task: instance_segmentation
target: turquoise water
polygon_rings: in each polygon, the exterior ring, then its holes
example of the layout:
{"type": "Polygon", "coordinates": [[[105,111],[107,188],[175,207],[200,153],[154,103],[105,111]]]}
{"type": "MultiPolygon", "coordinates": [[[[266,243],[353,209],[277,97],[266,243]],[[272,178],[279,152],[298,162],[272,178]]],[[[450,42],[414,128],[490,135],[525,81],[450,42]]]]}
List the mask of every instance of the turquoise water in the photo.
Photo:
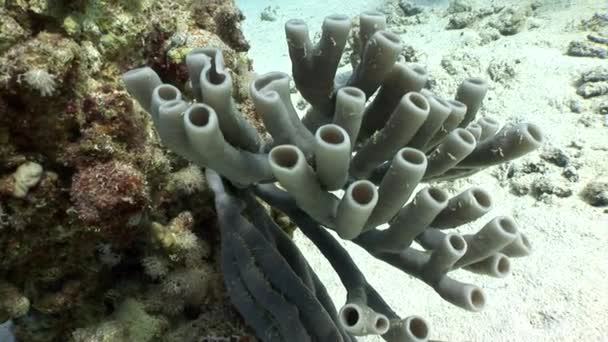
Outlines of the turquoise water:
{"type": "Polygon", "coordinates": [[[0,324],[0,341],[5,342],[12,342],[15,340],[14,339],[10,331],[10,329],[12,325],[10,321],[9,321],[2,324],[0,324]]]}
{"type": "Polygon", "coordinates": [[[319,31],[325,16],[332,14],[341,14],[353,17],[364,11],[375,9],[381,4],[381,0],[353,0],[348,2],[339,0],[323,1],[261,0],[257,1],[247,0],[235,0],[236,4],[246,16],[246,20],[242,24],[242,29],[246,38],[250,42],[251,48],[248,52],[250,58],[254,59],[254,70],[259,73],[265,73],[271,71],[277,71],[290,72],[291,63],[288,57],[283,26],[286,20],[297,18],[305,20],[309,27],[311,37],[319,31]],[[260,14],[269,6],[276,11],[276,21],[263,21],[260,14]]]}

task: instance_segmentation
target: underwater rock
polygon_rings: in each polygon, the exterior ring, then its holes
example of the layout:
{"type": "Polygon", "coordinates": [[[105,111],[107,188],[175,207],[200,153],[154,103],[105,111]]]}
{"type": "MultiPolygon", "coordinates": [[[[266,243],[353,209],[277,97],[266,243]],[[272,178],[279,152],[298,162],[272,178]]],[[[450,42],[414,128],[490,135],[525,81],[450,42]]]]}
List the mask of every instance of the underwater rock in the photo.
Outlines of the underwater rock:
{"type": "Polygon", "coordinates": [[[583,112],[584,110],[584,106],[582,102],[580,100],[576,99],[572,99],[568,102],[568,106],[571,112],[579,114],[583,112]]]}
{"type": "Polygon", "coordinates": [[[563,148],[549,146],[543,149],[538,157],[527,158],[522,161],[516,161],[507,166],[496,171],[495,175],[501,182],[504,186],[508,186],[511,193],[518,196],[531,195],[537,200],[550,203],[557,198],[570,197],[573,193],[574,183],[578,182],[580,178],[578,170],[581,166],[579,158],[581,152],[577,150],[571,152],[563,148]]]}
{"type": "Polygon", "coordinates": [[[474,28],[479,31],[483,37],[482,41],[487,42],[498,38],[502,36],[514,35],[527,27],[527,20],[532,14],[532,9],[530,5],[526,4],[515,7],[507,7],[493,4],[489,6],[474,8],[471,3],[460,1],[453,1],[446,11],[448,18],[447,30],[461,29],[466,28],[474,28]]]}
{"type": "Polygon", "coordinates": [[[400,0],[398,4],[400,9],[402,10],[404,15],[407,16],[413,16],[422,13],[424,10],[424,8],[415,4],[413,1],[409,0],[400,0]]]}
{"type": "Polygon", "coordinates": [[[597,180],[591,182],[586,185],[581,194],[583,200],[593,206],[599,207],[608,206],[608,181],[604,180],[597,180]]]}
{"type": "Polygon", "coordinates": [[[598,109],[599,114],[606,115],[608,115],[608,101],[604,101],[599,104],[598,109]]]}
{"type": "Polygon", "coordinates": [[[0,8],[0,54],[4,53],[7,50],[13,45],[18,42],[24,39],[28,36],[29,32],[20,25],[13,17],[9,16],[6,10],[0,8]]]}
{"type": "Polygon", "coordinates": [[[213,32],[223,40],[232,49],[238,52],[243,52],[249,50],[249,44],[246,40],[241,30],[240,22],[244,20],[245,18],[241,11],[235,6],[233,1],[217,0],[190,0],[191,17],[199,27],[208,31],[213,32]]]}
{"type": "Polygon", "coordinates": [[[587,20],[583,20],[578,27],[581,31],[593,31],[586,36],[587,40],[581,41],[574,41],[570,42],[566,54],[571,56],[580,57],[592,57],[605,59],[608,58],[608,14],[604,13],[595,13],[593,17],[587,20]]]}
{"type": "Polygon", "coordinates": [[[597,67],[599,68],[592,69],[588,71],[583,73],[581,76],[580,82],[582,83],[591,82],[595,82],[608,81],[608,68],[604,67],[597,67]]]}
{"type": "Polygon", "coordinates": [[[553,164],[560,167],[567,167],[570,161],[570,158],[567,153],[563,150],[559,148],[554,147],[550,147],[543,150],[540,154],[540,158],[553,164]]]}
{"type": "Polygon", "coordinates": [[[453,0],[451,1],[450,1],[449,5],[446,11],[447,14],[453,14],[465,12],[471,12],[472,8],[473,8],[471,0],[453,0]]]}
{"type": "Polygon", "coordinates": [[[466,77],[466,75],[476,74],[480,74],[482,71],[479,58],[466,52],[454,52],[454,53],[447,55],[443,57],[440,63],[442,67],[448,74],[453,76],[458,75],[461,77],[466,77]]]}
{"type": "Polygon", "coordinates": [[[277,12],[278,8],[276,7],[266,6],[260,14],[260,19],[263,21],[267,21],[272,22],[277,20],[277,12]]]}
{"type": "Polygon", "coordinates": [[[526,20],[531,14],[531,9],[529,5],[522,5],[518,7],[509,7],[504,9],[500,11],[498,17],[494,19],[489,22],[489,26],[497,29],[501,34],[506,36],[510,35],[514,35],[518,33],[525,28],[526,20]]]}
{"type": "Polygon", "coordinates": [[[124,230],[124,234],[128,235],[129,228],[137,225],[149,201],[148,192],[143,174],[131,165],[118,162],[111,162],[97,165],[81,170],[74,175],[70,195],[75,207],[76,212],[79,218],[88,224],[99,227],[120,228],[124,230]]]}
{"type": "Polygon", "coordinates": [[[594,57],[604,59],[608,58],[608,50],[605,48],[596,45],[591,42],[583,41],[572,41],[569,45],[567,51],[567,55],[577,57],[594,57]]]}
{"type": "Polygon", "coordinates": [[[601,44],[608,45],[608,37],[603,36],[596,34],[588,34],[587,37],[588,40],[592,42],[601,44]]]}
{"type": "Polygon", "coordinates": [[[577,182],[581,179],[576,168],[572,166],[567,166],[562,173],[562,176],[567,179],[571,182],[577,182]]]}
{"type": "Polygon", "coordinates": [[[544,177],[544,176],[536,179],[531,183],[531,187],[530,191],[531,195],[540,200],[544,200],[547,195],[554,195],[562,198],[571,196],[573,193],[573,191],[557,177],[544,177]]]}
{"type": "Polygon", "coordinates": [[[465,28],[469,26],[478,19],[475,14],[468,12],[459,12],[449,17],[449,21],[446,27],[446,30],[456,30],[465,28]]]}
{"type": "Polygon", "coordinates": [[[53,94],[56,89],[70,86],[76,81],[75,77],[78,73],[78,61],[80,57],[80,47],[73,41],[54,33],[41,32],[34,39],[28,40],[22,44],[13,45],[1,58],[7,73],[4,77],[4,82],[0,82],[0,92],[17,92],[26,99],[35,103],[35,99],[53,94]]]}
{"type": "Polygon", "coordinates": [[[403,62],[414,63],[419,61],[419,53],[412,45],[404,44],[403,47],[402,51],[400,54],[401,57],[403,57],[403,62]]]}
{"type": "Polygon", "coordinates": [[[496,58],[491,60],[488,66],[487,71],[491,79],[495,82],[499,82],[508,85],[511,80],[516,76],[516,72],[515,65],[521,62],[518,60],[504,59],[500,58],[496,58]]]}
{"type": "MultiPolygon", "coordinates": [[[[398,33],[405,33],[407,25],[408,26],[416,25],[428,22],[430,17],[429,13],[432,11],[426,11],[425,8],[415,1],[407,0],[387,0],[382,2],[382,6],[378,10],[385,15],[387,19],[387,24],[390,24],[392,30],[398,33]]],[[[356,21],[352,21],[353,26],[359,25],[356,21]]]]}
{"type": "MultiPolygon", "coordinates": [[[[598,67],[582,73],[581,78],[577,81],[578,86],[576,90],[577,94],[586,99],[594,99],[604,95],[608,94],[608,69],[605,67],[598,67]]],[[[599,98],[603,100],[596,102],[592,102],[591,108],[603,115],[608,114],[608,101],[599,98]]],[[[604,121],[604,125],[608,124],[608,121],[604,121]]]]}
{"type": "Polygon", "coordinates": [[[608,13],[604,12],[605,13],[599,12],[594,14],[590,19],[582,20],[579,25],[579,29],[583,31],[590,31],[595,32],[605,37],[608,36],[608,13]]]}
{"type": "Polygon", "coordinates": [[[148,314],[145,310],[145,306],[141,303],[134,299],[130,298],[119,304],[118,307],[111,320],[105,321],[98,324],[83,328],[77,329],[73,334],[73,338],[74,342],[124,342],[129,341],[148,342],[156,340],[168,329],[168,322],[148,314]]]}
{"type": "Polygon", "coordinates": [[[590,82],[584,83],[578,87],[576,91],[578,95],[579,95],[585,98],[589,98],[603,95],[608,94],[608,81],[602,81],[598,82],[590,82]]]}

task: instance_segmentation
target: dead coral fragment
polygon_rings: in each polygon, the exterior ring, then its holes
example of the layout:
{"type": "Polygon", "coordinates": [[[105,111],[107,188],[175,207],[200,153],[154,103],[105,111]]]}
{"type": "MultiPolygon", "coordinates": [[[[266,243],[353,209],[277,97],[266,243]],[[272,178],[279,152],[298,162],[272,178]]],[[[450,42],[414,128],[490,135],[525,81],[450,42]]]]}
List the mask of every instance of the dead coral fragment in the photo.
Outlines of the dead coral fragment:
{"type": "Polygon", "coordinates": [[[1,180],[0,183],[0,192],[9,194],[17,198],[24,198],[30,189],[38,184],[42,176],[43,170],[40,164],[33,162],[26,162],[18,167],[14,173],[8,177],[1,180]]]}
{"type": "Polygon", "coordinates": [[[145,181],[142,174],[136,169],[130,165],[114,161],[86,168],[75,174],[70,192],[71,198],[79,218],[88,224],[104,227],[131,226],[136,225],[139,221],[140,216],[149,201],[145,181]]]}

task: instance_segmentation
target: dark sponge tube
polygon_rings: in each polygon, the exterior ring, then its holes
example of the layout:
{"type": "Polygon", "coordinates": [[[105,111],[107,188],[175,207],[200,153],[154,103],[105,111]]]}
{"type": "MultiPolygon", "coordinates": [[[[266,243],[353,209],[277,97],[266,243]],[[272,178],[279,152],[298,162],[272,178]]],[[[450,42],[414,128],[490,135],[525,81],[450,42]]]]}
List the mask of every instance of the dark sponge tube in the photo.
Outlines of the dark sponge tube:
{"type": "Polygon", "coordinates": [[[430,109],[428,101],[420,93],[410,92],[402,97],[398,105],[394,110],[389,120],[384,127],[367,141],[359,150],[353,159],[350,171],[353,176],[361,178],[369,177],[369,176],[377,166],[394,156],[397,151],[408,143],[427,118],[430,109]]]}
{"type": "Polygon", "coordinates": [[[308,28],[304,21],[296,19],[287,21],[285,25],[285,31],[289,48],[289,53],[292,63],[292,71],[295,83],[302,96],[320,113],[326,113],[330,111],[332,106],[332,97],[334,90],[334,80],[337,69],[350,29],[350,18],[340,15],[333,15],[325,18],[323,25],[321,38],[318,44],[313,47],[309,37],[308,28]]]}
{"type": "Polygon", "coordinates": [[[466,127],[470,122],[474,121],[476,115],[488,90],[489,85],[486,80],[479,78],[470,78],[463,81],[458,88],[456,93],[455,100],[462,102],[467,106],[466,114],[459,127],[466,127]]]}
{"type": "Polygon", "coordinates": [[[540,147],[544,140],[544,138],[539,127],[529,123],[524,123],[511,126],[505,127],[495,135],[478,144],[474,151],[465,158],[457,167],[461,168],[485,167],[502,163],[522,156],[540,147]]]}
{"type": "Polygon", "coordinates": [[[393,33],[386,31],[378,31],[370,37],[365,46],[362,59],[346,85],[359,88],[365,93],[368,98],[375,92],[392,69],[402,49],[402,45],[399,36],[393,33]]]}
{"type": "Polygon", "coordinates": [[[391,114],[403,96],[410,92],[417,92],[421,90],[428,80],[428,76],[425,70],[421,67],[416,65],[410,66],[403,63],[396,63],[383,82],[381,87],[376,96],[365,110],[362,125],[362,131],[359,140],[363,141],[377,131],[384,127],[391,114]]]}

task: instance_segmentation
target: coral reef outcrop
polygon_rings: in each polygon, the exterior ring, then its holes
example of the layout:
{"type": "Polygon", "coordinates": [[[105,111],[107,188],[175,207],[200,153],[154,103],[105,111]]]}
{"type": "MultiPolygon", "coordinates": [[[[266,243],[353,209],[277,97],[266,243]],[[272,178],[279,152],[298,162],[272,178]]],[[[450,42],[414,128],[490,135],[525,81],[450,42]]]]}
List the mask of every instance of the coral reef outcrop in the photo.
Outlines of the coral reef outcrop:
{"type": "Polygon", "coordinates": [[[197,1],[185,0],[166,2],[131,0],[34,1],[0,0],[0,324],[8,320],[18,341],[131,341],[182,340],[175,336],[218,336],[245,335],[240,317],[225,300],[217,256],[218,252],[211,198],[201,172],[192,170],[182,158],[166,151],[160,146],[148,116],[135,106],[120,81],[120,75],[129,68],[141,65],[152,65],[167,80],[188,92],[187,73],[181,68],[183,56],[195,46],[208,45],[223,49],[237,85],[249,76],[250,64],[245,53],[248,47],[238,26],[243,17],[232,1],[197,1]]]}

